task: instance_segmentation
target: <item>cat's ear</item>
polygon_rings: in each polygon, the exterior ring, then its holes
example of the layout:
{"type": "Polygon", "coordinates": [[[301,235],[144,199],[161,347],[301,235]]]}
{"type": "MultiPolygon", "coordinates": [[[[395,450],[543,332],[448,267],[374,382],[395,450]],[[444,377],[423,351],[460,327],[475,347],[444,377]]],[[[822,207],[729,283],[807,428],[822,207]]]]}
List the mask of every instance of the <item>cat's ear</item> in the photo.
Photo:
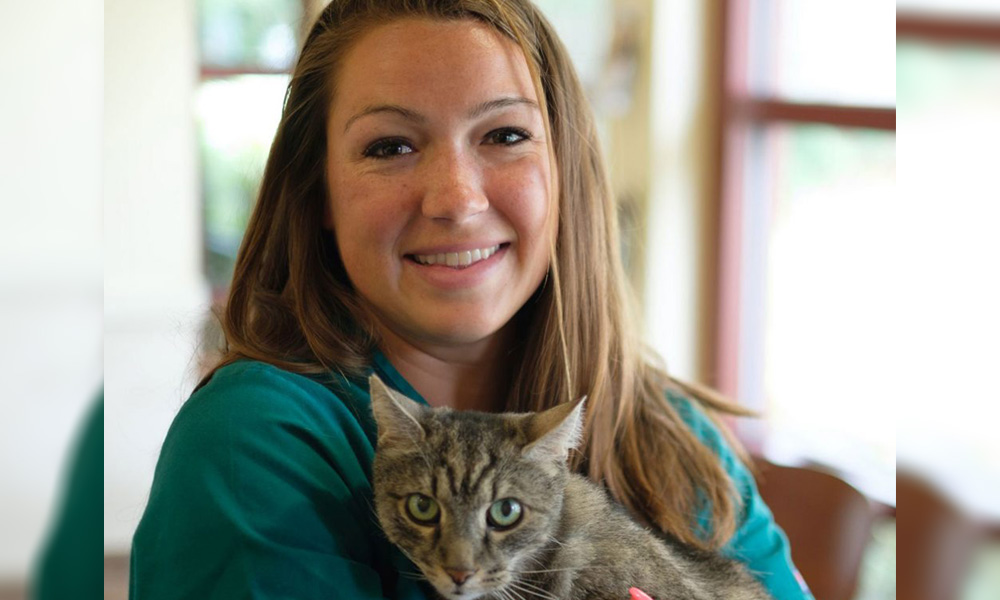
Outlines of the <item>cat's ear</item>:
{"type": "Polygon", "coordinates": [[[378,376],[373,374],[369,379],[369,384],[373,413],[378,429],[378,444],[381,448],[385,443],[398,444],[417,444],[425,439],[425,431],[421,425],[419,418],[427,408],[386,386],[378,376]]]}
{"type": "Polygon", "coordinates": [[[583,412],[586,396],[574,402],[568,402],[529,417],[526,431],[529,441],[522,451],[525,456],[539,460],[554,460],[558,462],[565,462],[571,449],[575,448],[581,439],[583,427],[583,412]]]}

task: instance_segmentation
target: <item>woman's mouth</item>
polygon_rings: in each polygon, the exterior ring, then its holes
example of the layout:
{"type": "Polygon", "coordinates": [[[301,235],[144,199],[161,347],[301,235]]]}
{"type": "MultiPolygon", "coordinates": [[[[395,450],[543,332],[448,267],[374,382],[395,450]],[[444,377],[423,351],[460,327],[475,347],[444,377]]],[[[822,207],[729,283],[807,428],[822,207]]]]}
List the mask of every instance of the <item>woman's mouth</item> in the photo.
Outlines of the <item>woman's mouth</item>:
{"type": "Polygon", "coordinates": [[[407,255],[414,261],[422,265],[439,265],[457,269],[463,269],[487,259],[500,250],[500,248],[509,244],[505,243],[484,248],[480,248],[458,252],[454,252],[431,254],[415,254],[407,255]]]}

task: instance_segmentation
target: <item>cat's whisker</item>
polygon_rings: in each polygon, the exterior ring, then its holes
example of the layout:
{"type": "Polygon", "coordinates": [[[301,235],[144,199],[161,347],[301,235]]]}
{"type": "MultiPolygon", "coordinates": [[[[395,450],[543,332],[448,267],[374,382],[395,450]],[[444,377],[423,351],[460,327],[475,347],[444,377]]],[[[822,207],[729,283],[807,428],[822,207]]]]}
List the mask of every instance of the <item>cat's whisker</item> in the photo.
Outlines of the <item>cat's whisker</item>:
{"type": "Polygon", "coordinates": [[[595,569],[609,569],[613,567],[598,565],[585,565],[581,566],[551,569],[533,570],[512,570],[511,573],[522,574],[534,574],[549,573],[571,571],[581,571],[595,569]]]}
{"type": "Polygon", "coordinates": [[[503,600],[515,600],[508,592],[505,588],[500,588],[492,592],[497,595],[503,600]]]}
{"type": "Polygon", "coordinates": [[[536,596],[544,600],[559,600],[555,595],[537,586],[528,583],[522,580],[511,582],[510,585],[515,588],[531,595],[536,596]]]}
{"type": "Polygon", "coordinates": [[[519,585],[524,586],[538,590],[542,593],[553,595],[549,592],[544,588],[537,584],[530,581],[526,579],[517,579],[513,581],[519,585]]]}
{"type": "MultiPolygon", "coordinates": [[[[416,566],[420,569],[421,567],[418,561],[407,551],[401,547],[397,546],[395,547],[400,550],[400,552],[416,566]]],[[[423,580],[430,581],[428,577],[422,573],[421,569],[420,576],[423,580]]],[[[404,573],[402,570],[400,573],[404,573]]]]}
{"type": "Polygon", "coordinates": [[[545,561],[540,553],[539,555],[530,555],[523,557],[527,560],[530,560],[542,567],[548,566],[548,563],[545,561]]]}
{"type": "MultiPolygon", "coordinates": [[[[529,567],[539,568],[543,568],[547,566],[547,564],[541,560],[532,558],[532,563],[525,562],[524,566],[529,567]]],[[[518,572],[518,569],[514,568],[510,569],[513,572],[518,572]]]]}
{"type": "Polygon", "coordinates": [[[512,581],[504,591],[509,594],[516,600],[526,600],[522,594],[515,588],[513,587],[513,583],[512,581]]]}

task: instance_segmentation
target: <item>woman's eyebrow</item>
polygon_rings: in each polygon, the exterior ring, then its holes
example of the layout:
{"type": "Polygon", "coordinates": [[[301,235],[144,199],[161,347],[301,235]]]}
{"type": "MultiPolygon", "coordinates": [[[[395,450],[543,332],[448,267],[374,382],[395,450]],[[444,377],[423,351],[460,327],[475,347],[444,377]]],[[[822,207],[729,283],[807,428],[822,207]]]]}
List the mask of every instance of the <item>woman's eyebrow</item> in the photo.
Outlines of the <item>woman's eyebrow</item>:
{"type": "Polygon", "coordinates": [[[368,115],[386,112],[396,114],[408,120],[420,123],[426,122],[426,118],[422,115],[416,112],[398,105],[386,104],[381,104],[377,105],[372,105],[367,107],[347,120],[344,129],[345,134],[352,124],[359,119],[368,115]]]}
{"type": "MultiPolygon", "coordinates": [[[[390,113],[398,115],[408,120],[420,123],[426,122],[426,117],[415,111],[393,104],[370,105],[348,119],[344,128],[345,134],[354,122],[363,117],[379,113],[390,113]]],[[[516,96],[510,96],[487,101],[473,107],[467,115],[469,119],[476,119],[487,113],[505,108],[510,106],[525,105],[538,110],[538,104],[534,101],[524,97],[516,96]]]]}
{"type": "Polygon", "coordinates": [[[516,96],[509,96],[487,101],[478,105],[471,110],[468,114],[469,119],[475,119],[489,112],[516,105],[526,105],[533,108],[538,109],[538,104],[534,101],[524,97],[516,96]]]}

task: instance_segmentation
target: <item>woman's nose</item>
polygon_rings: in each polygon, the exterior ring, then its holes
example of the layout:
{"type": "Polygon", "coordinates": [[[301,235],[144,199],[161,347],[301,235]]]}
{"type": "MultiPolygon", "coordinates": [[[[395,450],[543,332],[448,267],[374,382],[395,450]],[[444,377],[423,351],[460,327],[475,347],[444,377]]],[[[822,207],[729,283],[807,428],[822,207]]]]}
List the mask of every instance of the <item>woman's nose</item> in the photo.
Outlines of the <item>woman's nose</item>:
{"type": "Polygon", "coordinates": [[[482,169],[474,157],[460,150],[451,149],[440,153],[433,158],[428,170],[421,210],[424,217],[459,222],[486,211],[489,206],[489,200],[484,190],[482,169]]]}

